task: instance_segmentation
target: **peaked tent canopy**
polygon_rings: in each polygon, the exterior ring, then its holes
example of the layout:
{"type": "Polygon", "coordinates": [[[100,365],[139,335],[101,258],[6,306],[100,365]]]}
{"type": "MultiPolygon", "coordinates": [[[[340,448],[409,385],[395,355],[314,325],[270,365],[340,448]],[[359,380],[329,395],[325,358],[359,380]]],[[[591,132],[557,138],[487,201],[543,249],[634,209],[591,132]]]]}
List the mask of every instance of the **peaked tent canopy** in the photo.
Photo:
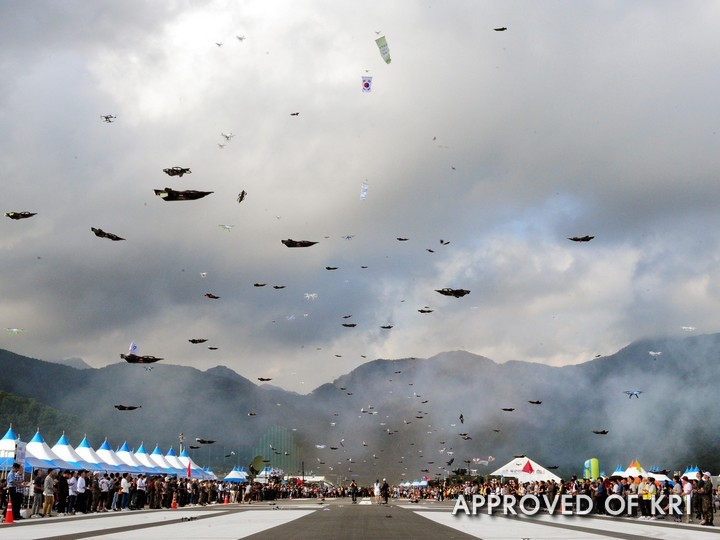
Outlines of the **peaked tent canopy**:
{"type": "Polygon", "coordinates": [[[38,430],[32,440],[27,444],[26,449],[27,455],[49,462],[55,466],[50,468],[56,468],[68,470],[74,470],[77,468],[55,454],[46,443],[38,430]]]}
{"type": "Polygon", "coordinates": [[[222,481],[229,482],[236,482],[234,483],[243,482],[247,482],[247,477],[246,479],[247,474],[238,470],[235,466],[232,470],[222,481]]]}
{"type": "Polygon", "coordinates": [[[173,470],[162,468],[158,466],[152,461],[147,453],[143,443],[142,442],[137,451],[134,452],[134,456],[136,460],[144,466],[154,470],[154,474],[160,474],[164,475],[169,474],[174,474],[173,470]]]}
{"type": "Polygon", "coordinates": [[[209,468],[211,467],[206,467],[201,469],[202,471],[208,479],[214,480],[218,479],[214,472],[209,468]]]}
{"type": "Polygon", "coordinates": [[[109,445],[109,444],[106,438],[101,447],[97,450],[97,454],[102,460],[104,462],[110,465],[118,467],[121,472],[128,472],[133,474],[137,474],[141,471],[136,467],[129,465],[119,458],[109,445]]]}
{"type": "Polygon", "coordinates": [[[175,469],[181,471],[186,471],[186,466],[179,460],[172,447],[170,447],[169,451],[164,456],[166,461],[175,469]]]}
{"type": "Polygon", "coordinates": [[[624,472],[623,476],[626,478],[631,476],[635,478],[639,476],[647,477],[648,473],[645,470],[637,460],[633,460],[628,467],[624,472]]]}
{"type": "Polygon", "coordinates": [[[119,467],[104,462],[103,460],[90,445],[86,437],[85,436],[75,449],[75,452],[86,462],[94,464],[109,472],[126,472],[119,467]]]}
{"type": "Polygon", "coordinates": [[[185,478],[185,471],[179,470],[172,466],[164,457],[162,453],[159,448],[159,445],[157,445],[153,451],[149,456],[151,461],[155,463],[157,467],[170,471],[168,474],[174,475],[178,475],[185,478]]]}
{"type": "Polygon", "coordinates": [[[154,467],[146,466],[137,460],[133,452],[131,451],[126,442],[124,442],[120,449],[115,454],[127,465],[137,468],[141,473],[150,474],[159,474],[159,471],[154,467]]]}
{"type": "MultiPolygon", "coordinates": [[[[208,478],[204,471],[196,464],[188,454],[186,449],[183,449],[180,454],[178,458],[187,473],[187,468],[189,462],[191,471],[191,477],[196,478],[208,478]]],[[[187,476],[187,474],[184,475],[187,476]]]]}
{"type": "Polygon", "coordinates": [[[536,481],[546,481],[553,480],[558,482],[562,479],[529,458],[524,457],[522,458],[515,458],[496,470],[491,475],[517,478],[521,483],[536,481]]]}
{"type": "MultiPolygon", "coordinates": [[[[2,439],[0,439],[0,470],[9,470],[14,462],[15,452],[15,447],[16,443],[19,439],[10,427],[2,439]]],[[[36,458],[26,454],[25,472],[30,472],[34,469],[45,468],[55,468],[52,462],[36,458]]]]}
{"type": "Polygon", "coordinates": [[[84,460],[69,443],[64,433],[52,448],[52,451],[62,459],[69,463],[79,470],[83,469],[95,472],[106,470],[101,465],[84,460]]]}

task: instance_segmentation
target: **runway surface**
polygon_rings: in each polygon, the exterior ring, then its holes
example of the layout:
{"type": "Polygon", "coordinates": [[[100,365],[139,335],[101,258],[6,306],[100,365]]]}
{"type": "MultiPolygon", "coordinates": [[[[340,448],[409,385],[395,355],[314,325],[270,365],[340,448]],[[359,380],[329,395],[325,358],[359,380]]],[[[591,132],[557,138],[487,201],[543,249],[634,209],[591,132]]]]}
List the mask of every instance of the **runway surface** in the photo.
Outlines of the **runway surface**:
{"type": "Polygon", "coordinates": [[[25,540],[74,540],[95,538],[164,540],[187,539],[227,540],[244,539],[255,540],[281,538],[285,540],[300,539],[426,539],[542,540],[654,539],[671,540],[720,540],[720,528],[660,521],[645,521],[627,518],[620,518],[536,515],[524,516],[452,515],[453,502],[427,501],[412,505],[407,501],[391,502],[388,506],[372,504],[368,498],[353,506],[349,499],[330,499],[321,503],[317,498],[248,504],[217,505],[169,510],[156,510],[108,513],[63,517],[26,519],[10,525],[0,525],[0,539],[25,540]]]}

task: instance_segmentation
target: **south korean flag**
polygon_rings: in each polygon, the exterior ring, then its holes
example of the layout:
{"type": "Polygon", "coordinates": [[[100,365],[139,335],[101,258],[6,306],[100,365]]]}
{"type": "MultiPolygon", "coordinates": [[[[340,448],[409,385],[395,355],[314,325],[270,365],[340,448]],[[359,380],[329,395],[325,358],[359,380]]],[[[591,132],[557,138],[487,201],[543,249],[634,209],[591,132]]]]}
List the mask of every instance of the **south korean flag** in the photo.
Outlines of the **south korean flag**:
{"type": "Polygon", "coordinates": [[[362,92],[367,93],[371,92],[372,86],[372,77],[370,76],[363,76],[362,79],[362,92]]]}

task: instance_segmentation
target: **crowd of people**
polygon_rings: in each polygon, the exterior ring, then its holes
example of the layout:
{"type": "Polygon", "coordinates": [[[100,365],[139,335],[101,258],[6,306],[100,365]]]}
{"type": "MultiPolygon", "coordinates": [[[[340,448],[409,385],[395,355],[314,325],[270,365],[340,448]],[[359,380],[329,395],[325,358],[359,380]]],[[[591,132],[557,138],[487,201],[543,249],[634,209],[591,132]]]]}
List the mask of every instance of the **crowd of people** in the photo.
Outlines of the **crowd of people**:
{"type": "Polygon", "coordinates": [[[5,517],[9,501],[12,503],[13,519],[25,519],[21,514],[21,508],[31,509],[27,513],[31,518],[146,509],[156,509],[233,502],[260,500],[269,496],[266,486],[251,483],[248,491],[237,484],[215,480],[179,479],[173,476],[156,476],[141,474],[92,472],[84,470],[74,471],[36,470],[28,482],[18,466],[14,466],[0,487],[0,507],[5,517]]]}
{"type": "MultiPolygon", "coordinates": [[[[73,471],[45,470],[37,469],[28,477],[16,463],[5,479],[0,479],[0,510],[4,519],[7,512],[8,503],[12,501],[12,511],[14,520],[26,519],[21,515],[21,509],[27,509],[26,515],[31,518],[37,518],[107,512],[115,512],[229,503],[249,504],[280,499],[305,498],[329,498],[350,496],[350,488],[344,485],[336,487],[324,484],[307,485],[300,482],[246,482],[242,483],[217,480],[183,479],[172,476],[155,476],[142,474],[93,472],[84,470],[73,471]]],[[[374,490],[370,487],[356,488],[356,495],[369,496],[374,490]]]]}
{"type": "Polygon", "coordinates": [[[23,519],[21,508],[30,509],[25,514],[32,518],[105,512],[168,508],[228,503],[249,504],[280,499],[350,497],[354,504],[360,496],[380,504],[387,504],[390,498],[417,502],[422,499],[451,500],[463,496],[468,499],[476,495],[514,496],[517,500],[534,495],[542,506],[564,495],[586,495],[592,499],[592,513],[603,514],[616,509],[625,502],[635,498],[636,505],[626,505],[630,513],[639,519],[671,519],[692,523],[695,518],[701,525],[713,526],[714,511],[720,511],[720,486],[714,487],[709,473],[698,473],[695,478],[676,475],[672,481],[657,482],[653,477],[603,478],[595,480],[573,478],[569,481],[538,481],[522,483],[510,479],[467,482],[455,484],[449,482],[435,483],[425,487],[390,486],[385,478],[367,486],[361,486],[354,480],[347,484],[332,487],[326,484],[308,485],[298,482],[225,482],[218,480],[182,479],[171,476],[150,476],[142,474],[92,472],[83,470],[76,471],[36,470],[28,479],[18,464],[14,464],[6,479],[0,479],[0,508],[4,519],[10,501],[14,520],[23,519]],[[667,502],[670,495],[679,495],[683,502],[679,508],[664,504],[662,513],[653,512],[651,501],[664,496],[667,502]]]}
{"type": "Polygon", "coordinates": [[[648,520],[672,519],[676,522],[697,523],[707,526],[714,526],[714,511],[720,511],[720,486],[714,488],[710,473],[697,473],[695,478],[675,475],[672,481],[658,481],[651,476],[644,476],[622,478],[578,479],[574,477],[569,481],[540,481],[521,483],[511,479],[502,482],[496,479],[483,482],[467,482],[463,484],[447,484],[416,488],[399,488],[398,496],[413,500],[424,499],[457,499],[461,494],[468,500],[474,495],[514,496],[518,501],[524,497],[534,495],[539,501],[542,508],[546,501],[551,502],[563,495],[586,495],[592,499],[592,513],[601,514],[615,513],[621,508],[628,508],[621,514],[648,520]],[[662,498],[659,503],[662,512],[653,512],[652,500],[662,498]],[[681,504],[673,506],[669,504],[671,494],[678,496],[681,504]],[[636,504],[627,504],[630,499],[635,499],[636,504]]]}

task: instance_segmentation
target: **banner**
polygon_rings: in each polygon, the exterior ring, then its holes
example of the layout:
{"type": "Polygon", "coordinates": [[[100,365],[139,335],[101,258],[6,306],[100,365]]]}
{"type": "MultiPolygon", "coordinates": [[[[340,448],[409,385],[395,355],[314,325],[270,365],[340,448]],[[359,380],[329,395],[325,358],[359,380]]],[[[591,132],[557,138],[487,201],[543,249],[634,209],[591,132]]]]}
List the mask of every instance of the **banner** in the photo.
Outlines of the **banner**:
{"type": "Polygon", "coordinates": [[[383,36],[375,40],[378,47],[380,51],[382,57],[388,65],[391,61],[389,49],[385,36],[383,36]]]}

